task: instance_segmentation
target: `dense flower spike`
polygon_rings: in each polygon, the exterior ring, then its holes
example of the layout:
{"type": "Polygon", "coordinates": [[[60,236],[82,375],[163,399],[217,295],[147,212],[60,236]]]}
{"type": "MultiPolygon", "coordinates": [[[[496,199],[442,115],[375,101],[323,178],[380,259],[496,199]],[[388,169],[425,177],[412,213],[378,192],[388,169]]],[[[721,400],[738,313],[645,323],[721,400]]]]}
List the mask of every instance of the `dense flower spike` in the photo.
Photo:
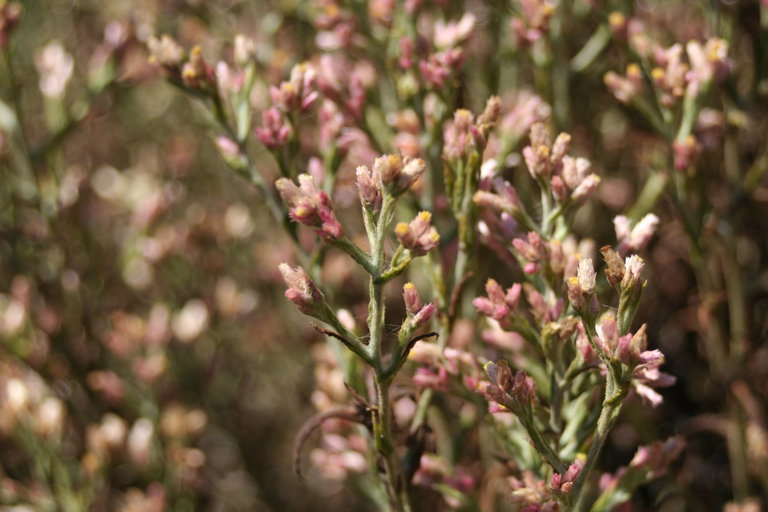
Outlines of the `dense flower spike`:
{"type": "Polygon", "coordinates": [[[303,174],[298,177],[299,186],[289,179],[283,178],[277,180],[276,185],[278,191],[284,202],[288,205],[291,218],[295,221],[308,226],[317,228],[317,234],[325,239],[337,239],[342,237],[343,233],[342,226],[336,218],[331,201],[327,193],[317,188],[312,177],[308,174],[303,174]]]}

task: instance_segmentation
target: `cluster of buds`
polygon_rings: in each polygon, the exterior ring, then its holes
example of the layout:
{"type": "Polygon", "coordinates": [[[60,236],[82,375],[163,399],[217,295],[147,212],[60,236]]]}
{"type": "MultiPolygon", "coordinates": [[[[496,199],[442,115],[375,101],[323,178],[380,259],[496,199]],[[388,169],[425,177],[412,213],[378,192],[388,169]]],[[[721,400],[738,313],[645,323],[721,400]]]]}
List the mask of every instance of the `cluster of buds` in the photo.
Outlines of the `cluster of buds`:
{"type": "Polygon", "coordinates": [[[508,147],[502,153],[507,155],[514,144],[525,136],[529,131],[533,124],[544,121],[550,117],[551,113],[551,107],[539,96],[528,90],[522,90],[515,95],[512,106],[504,116],[500,119],[498,133],[503,142],[502,144],[508,147]]]}
{"type": "Polygon", "coordinates": [[[531,127],[530,145],[523,149],[523,155],[527,166],[532,177],[541,182],[548,181],[554,195],[562,204],[569,200],[578,201],[589,197],[599,184],[600,178],[595,174],[590,172],[591,163],[585,158],[573,158],[566,155],[570,147],[571,137],[568,133],[560,133],[552,143],[549,131],[544,123],[536,123],[531,127]]]}
{"type": "Polygon", "coordinates": [[[342,226],[336,218],[331,200],[327,193],[317,188],[311,175],[302,173],[298,178],[299,186],[287,178],[277,179],[276,186],[278,191],[283,200],[288,206],[291,219],[307,226],[316,228],[317,234],[326,240],[342,238],[343,234],[342,226]]]}
{"type": "Polygon", "coordinates": [[[255,130],[259,141],[267,148],[273,150],[284,146],[290,138],[293,132],[291,125],[285,117],[282,111],[276,107],[270,107],[262,112],[262,126],[256,127],[255,130]]]}
{"type": "Polygon", "coordinates": [[[407,356],[410,360],[420,364],[413,377],[413,383],[420,388],[427,388],[445,391],[450,390],[452,381],[464,392],[475,392],[479,386],[485,385],[481,381],[481,369],[476,357],[467,351],[452,347],[440,348],[434,343],[418,341],[407,356]]]}
{"type": "Polygon", "coordinates": [[[465,55],[461,48],[452,48],[446,50],[431,54],[428,58],[419,62],[419,69],[423,79],[427,86],[437,90],[443,89],[458,73],[464,61],[465,55]]]}
{"type": "MultiPolygon", "coordinates": [[[[683,96],[688,95],[695,97],[707,89],[712,82],[723,79],[730,72],[731,64],[728,58],[728,42],[714,37],[703,44],[694,40],[690,41],[684,46],[679,42],[667,48],[657,47],[643,37],[632,37],[634,46],[639,46],[638,54],[643,58],[649,60],[650,78],[657,91],[662,106],[671,107],[678,103],[683,96]],[[687,62],[683,59],[687,55],[687,62]]],[[[643,74],[640,66],[634,62],[627,66],[626,76],[621,76],[614,72],[607,72],[604,78],[605,84],[618,100],[628,104],[643,91],[643,74]]]]}
{"type": "Polygon", "coordinates": [[[489,379],[489,383],[484,387],[483,392],[487,399],[520,416],[529,416],[532,405],[536,400],[536,390],[532,379],[523,371],[513,373],[506,361],[501,360],[495,363],[489,362],[485,364],[484,369],[489,379]]]}
{"type": "Polygon", "coordinates": [[[308,63],[300,63],[293,67],[289,80],[283,82],[278,86],[272,86],[269,91],[271,100],[274,106],[287,113],[294,112],[299,112],[303,113],[309,111],[318,99],[320,94],[317,88],[317,74],[314,68],[308,63]]]}
{"type": "Polygon", "coordinates": [[[701,150],[701,145],[695,136],[690,134],[681,140],[673,142],[674,164],[674,168],[679,171],[685,171],[694,161],[701,150]]]}
{"type": "Polygon", "coordinates": [[[478,206],[492,209],[499,214],[506,214],[513,218],[520,215],[524,211],[524,207],[519,197],[515,188],[508,182],[500,178],[492,179],[489,185],[494,189],[494,193],[486,189],[479,190],[474,194],[473,199],[478,206]]]}
{"type": "Polygon", "coordinates": [[[599,350],[611,360],[618,361],[628,366],[634,367],[650,355],[646,353],[647,342],[646,327],[644,323],[634,335],[630,333],[623,336],[619,335],[616,317],[611,313],[605,313],[595,327],[597,335],[595,342],[599,350]]]}
{"type": "Polygon", "coordinates": [[[439,244],[440,237],[436,230],[431,224],[431,213],[426,211],[422,211],[409,223],[402,222],[397,224],[395,228],[395,233],[401,245],[410,252],[412,257],[423,256],[433,249],[439,244]]]}
{"type": "Polygon", "coordinates": [[[488,317],[500,323],[501,327],[506,327],[510,325],[511,317],[515,312],[520,299],[522,288],[521,283],[516,283],[505,291],[494,279],[488,279],[485,286],[487,297],[478,297],[473,300],[473,305],[482,313],[488,317]]]}
{"type": "MultiPolygon", "coordinates": [[[[402,194],[406,191],[419,179],[426,169],[426,163],[420,159],[414,159],[394,154],[380,156],[375,160],[372,173],[370,173],[371,179],[369,183],[373,186],[376,185],[376,180],[379,180],[381,185],[391,196],[396,197],[402,194]]],[[[362,169],[366,169],[363,165],[362,169]]]]}
{"type": "Polygon", "coordinates": [[[482,151],[485,147],[488,134],[498,120],[501,112],[501,102],[498,96],[492,96],[487,102],[484,111],[476,120],[471,112],[462,108],[455,112],[453,122],[446,128],[444,136],[444,158],[449,161],[463,159],[474,150],[482,151]]]}
{"type": "Polygon", "coordinates": [[[563,495],[568,495],[572,493],[574,485],[584,466],[584,460],[580,459],[576,459],[569,467],[565,474],[554,473],[550,481],[550,491],[556,494],[563,495]]]}
{"type": "Polygon", "coordinates": [[[517,238],[512,241],[513,246],[520,256],[525,262],[523,265],[524,272],[528,274],[535,274],[542,270],[542,268],[548,266],[552,261],[556,262],[561,260],[562,247],[559,243],[555,241],[548,243],[536,232],[531,231],[527,235],[527,240],[522,238],[517,238]],[[553,252],[555,257],[553,258],[553,252]]]}

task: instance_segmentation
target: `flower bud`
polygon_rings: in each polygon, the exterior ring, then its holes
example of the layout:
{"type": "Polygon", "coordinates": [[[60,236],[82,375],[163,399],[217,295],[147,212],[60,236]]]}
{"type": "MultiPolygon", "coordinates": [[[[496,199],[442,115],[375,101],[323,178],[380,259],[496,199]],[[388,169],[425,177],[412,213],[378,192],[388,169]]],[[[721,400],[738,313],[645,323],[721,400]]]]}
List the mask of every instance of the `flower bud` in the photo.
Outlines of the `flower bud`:
{"type": "Polygon", "coordinates": [[[414,315],[420,310],[422,306],[420,298],[414,284],[408,281],[403,287],[403,296],[405,305],[407,312],[414,315]]]}
{"type": "Polygon", "coordinates": [[[379,209],[381,202],[381,178],[377,172],[375,166],[373,171],[369,170],[367,166],[359,166],[356,170],[356,182],[361,203],[365,206],[370,208],[375,211],[379,209]]]}
{"type": "Polygon", "coordinates": [[[578,274],[581,291],[586,295],[591,295],[594,293],[596,284],[596,276],[593,264],[591,258],[584,258],[579,261],[578,274]]]}
{"type": "Polygon", "coordinates": [[[311,279],[302,267],[291,268],[287,263],[280,263],[279,269],[288,288],[285,292],[285,296],[304,314],[323,320],[327,314],[328,308],[323,293],[311,279]]]}

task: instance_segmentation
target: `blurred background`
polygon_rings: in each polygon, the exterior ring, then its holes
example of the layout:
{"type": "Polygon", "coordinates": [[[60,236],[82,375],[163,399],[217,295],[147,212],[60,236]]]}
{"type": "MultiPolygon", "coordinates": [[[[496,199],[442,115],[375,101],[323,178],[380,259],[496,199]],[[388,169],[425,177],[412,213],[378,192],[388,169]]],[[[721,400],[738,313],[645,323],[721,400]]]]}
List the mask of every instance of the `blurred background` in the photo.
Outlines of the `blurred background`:
{"type": "MultiPolygon", "coordinates": [[[[1,510],[186,511],[366,510],[358,490],[322,474],[305,456],[306,483],[292,474],[293,440],[301,425],[317,411],[317,384],[341,387],[321,338],[284,298],[278,263],[297,261],[290,238],[273,222],[258,190],[227,167],[217,150],[211,116],[200,100],[172,86],[148,60],[147,39],[168,32],[187,48],[199,43],[210,62],[231,55],[235,33],[253,38],[259,73],[252,100],[258,111],[268,104],[268,87],[285,79],[294,63],[315,59],[323,45],[320,13],[330,13],[336,2],[201,0],[32,0],[21,3],[24,12],[14,27],[14,11],[3,0],[0,136],[0,497],[1,510]]],[[[648,323],[651,344],[663,350],[678,384],[664,391],[664,404],[655,410],[632,401],[611,438],[603,466],[607,471],[628,463],[638,444],[675,434],[685,435],[688,446],[671,473],[636,497],[634,510],[721,510],[734,495],[763,496],[768,487],[768,441],[765,406],[768,395],[768,185],[765,180],[767,117],[765,42],[758,1],[648,2],[574,2],[575,17],[561,29],[568,35],[559,51],[572,57],[612,9],[623,9],[648,22],[665,45],[724,32],[730,38],[735,70],[710,116],[696,130],[705,143],[698,170],[699,246],[693,249],[685,235],[686,223],[663,195],[651,206],[661,218],[659,233],[647,251],[649,285],[639,317],[648,323]],[[735,190],[739,179],[723,179],[724,160],[744,169],[760,166],[752,188],[735,190]],[[718,356],[706,344],[725,346],[728,369],[717,368],[718,356]]],[[[573,74],[567,91],[568,113],[551,121],[574,136],[573,148],[592,160],[603,181],[597,197],[580,213],[575,230],[598,246],[615,240],[611,218],[634,205],[648,180],[666,165],[667,150],[644,120],[618,103],[602,83],[606,70],[624,70],[628,60],[612,46],[583,72],[573,74]]],[[[507,22],[519,14],[501,2],[442,2],[427,6],[430,13],[456,18],[465,10],[475,13],[482,28],[470,38],[470,58],[457,86],[458,104],[478,111],[490,94],[501,94],[507,114],[522,95],[536,92],[551,104],[546,85],[519,54],[507,22]]],[[[337,291],[335,299],[357,318],[365,317],[366,283],[345,259],[331,251],[322,263],[325,286],[337,291]]],[[[360,226],[352,175],[355,165],[372,164],[372,144],[364,142],[350,150],[342,164],[335,199],[349,226],[360,226]]],[[[518,270],[504,268],[489,250],[481,259],[486,274],[510,283],[518,270]]],[[[302,163],[318,151],[315,121],[302,134],[302,163]]],[[[267,176],[278,177],[277,165],[267,151],[254,145],[254,158],[267,176]]],[[[374,16],[387,2],[344,2],[341,8],[374,16]]],[[[366,61],[365,44],[343,49],[352,60],[366,61]]],[[[425,509],[442,509],[439,500],[425,496],[425,509]]],[[[305,450],[311,452],[318,439],[311,437],[305,450]]]]}

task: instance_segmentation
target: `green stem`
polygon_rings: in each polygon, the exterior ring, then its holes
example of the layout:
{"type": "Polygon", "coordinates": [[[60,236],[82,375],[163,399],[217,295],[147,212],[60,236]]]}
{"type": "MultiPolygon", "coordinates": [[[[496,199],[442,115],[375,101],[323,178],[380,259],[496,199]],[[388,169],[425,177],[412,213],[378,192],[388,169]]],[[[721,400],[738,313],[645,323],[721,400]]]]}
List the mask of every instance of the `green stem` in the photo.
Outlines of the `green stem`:
{"type": "MultiPolygon", "coordinates": [[[[609,434],[617,419],[621,410],[622,402],[628,391],[627,387],[619,389],[617,394],[612,393],[614,385],[607,385],[605,398],[597,425],[597,429],[584,465],[574,486],[572,497],[575,501],[573,508],[574,512],[586,511],[588,506],[587,497],[589,493],[585,492],[585,485],[598,460],[609,434]]],[[[609,375],[608,384],[612,384],[612,379],[609,375]]]]}

